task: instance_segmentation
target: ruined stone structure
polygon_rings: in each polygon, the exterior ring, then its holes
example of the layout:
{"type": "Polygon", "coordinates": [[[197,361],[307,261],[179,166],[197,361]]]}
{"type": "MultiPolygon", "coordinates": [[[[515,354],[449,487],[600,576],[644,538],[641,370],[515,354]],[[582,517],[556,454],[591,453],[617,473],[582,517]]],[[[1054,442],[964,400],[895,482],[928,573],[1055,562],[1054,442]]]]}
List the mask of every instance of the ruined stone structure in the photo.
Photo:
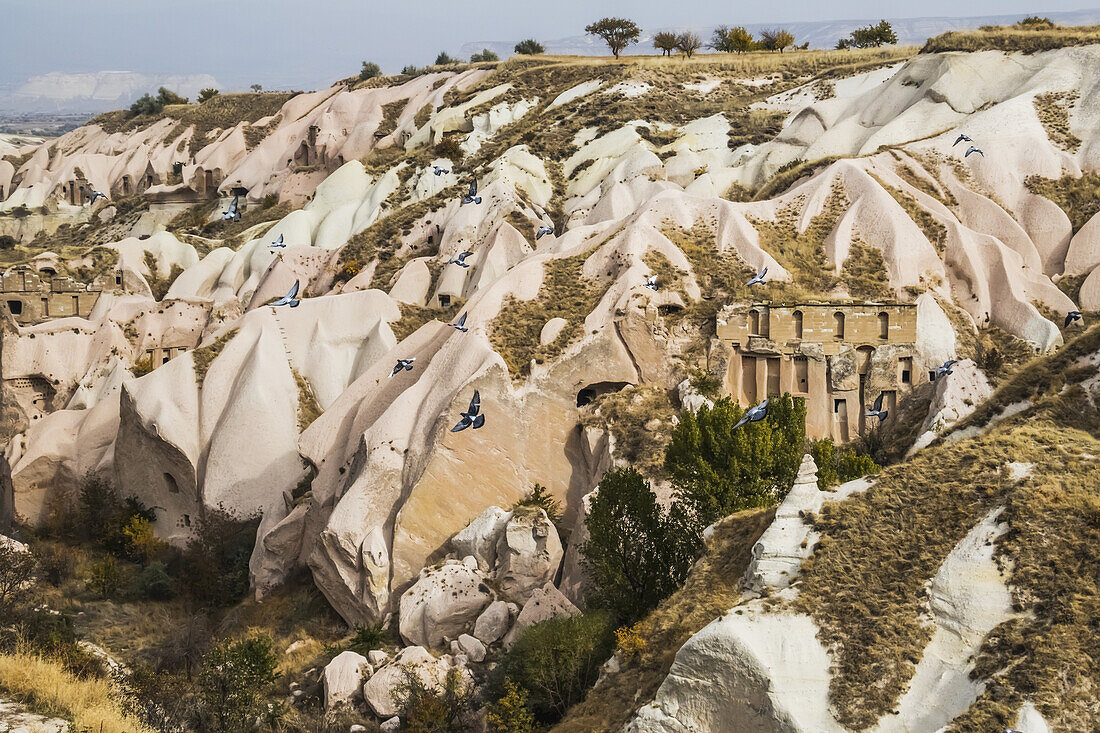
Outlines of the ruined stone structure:
{"type": "Polygon", "coordinates": [[[66,276],[52,274],[53,269],[41,268],[37,271],[31,267],[19,266],[6,271],[0,279],[2,290],[3,309],[20,325],[29,325],[56,318],[76,316],[88,317],[100,295],[100,291],[66,276]]]}
{"type": "Polygon", "coordinates": [[[724,391],[748,407],[764,398],[788,393],[805,399],[807,408],[806,435],[812,438],[830,437],[842,443],[861,435],[877,420],[865,418],[866,407],[874,402],[880,392],[885,393],[883,408],[893,410],[899,394],[930,378],[914,366],[916,331],[916,306],[904,304],[856,303],[808,303],[786,304],[758,303],[728,305],[717,314],[717,353],[725,355],[724,391]]]}

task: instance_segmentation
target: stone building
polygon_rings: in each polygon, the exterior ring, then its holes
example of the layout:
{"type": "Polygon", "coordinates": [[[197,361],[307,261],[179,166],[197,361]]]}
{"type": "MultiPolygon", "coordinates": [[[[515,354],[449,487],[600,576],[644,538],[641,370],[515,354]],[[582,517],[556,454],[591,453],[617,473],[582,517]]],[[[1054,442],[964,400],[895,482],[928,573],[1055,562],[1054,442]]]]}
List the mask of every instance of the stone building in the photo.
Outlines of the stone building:
{"type": "Polygon", "coordinates": [[[788,393],[806,400],[808,438],[830,437],[840,443],[856,438],[878,420],[865,417],[866,408],[883,392],[883,409],[895,409],[899,394],[930,378],[915,362],[916,305],[904,304],[856,303],[802,303],[788,304],[758,303],[728,305],[717,314],[715,353],[725,359],[724,391],[745,406],[755,404],[764,398],[788,393]]]}
{"type": "Polygon", "coordinates": [[[56,318],[76,316],[87,317],[101,294],[100,290],[92,288],[67,276],[54,274],[52,269],[44,267],[36,271],[33,267],[17,266],[3,273],[0,284],[3,307],[19,325],[30,325],[56,318]]]}

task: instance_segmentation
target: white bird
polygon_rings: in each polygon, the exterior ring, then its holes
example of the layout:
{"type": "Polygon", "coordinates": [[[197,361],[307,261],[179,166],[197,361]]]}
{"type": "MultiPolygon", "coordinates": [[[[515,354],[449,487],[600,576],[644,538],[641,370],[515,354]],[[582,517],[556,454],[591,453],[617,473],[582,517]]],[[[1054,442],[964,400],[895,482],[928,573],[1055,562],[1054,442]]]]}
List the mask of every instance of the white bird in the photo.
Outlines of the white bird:
{"type": "Polygon", "coordinates": [[[968,156],[973,153],[976,153],[984,157],[984,152],[976,146],[972,145],[968,147],[968,148],[965,154],[964,153],[964,158],[968,156]]]}
{"type": "Polygon", "coordinates": [[[300,285],[299,281],[297,279],[294,284],[287,294],[270,304],[274,307],[288,305],[293,308],[298,306],[300,301],[297,297],[299,291],[300,285]]]}
{"type": "Polygon", "coordinates": [[[482,198],[476,195],[478,190],[476,179],[470,183],[468,194],[463,199],[462,203],[467,204],[471,203],[475,204],[479,204],[482,202],[482,198]]]}
{"type": "Polygon", "coordinates": [[[399,373],[403,370],[411,371],[414,367],[412,366],[416,359],[416,356],[408,359],[398,359],[396,364],[389,376],[391,378],[399,373]]]}
{"type": "Polygon", "coordinates": [[[657,275],[651,275],[645,283],[645,287],[658,292],[657,275]]]}
{"type": "Polygon", "coordinates": [[[958,360],[950,360],[936,368],[934,380],[939,378],[939,377],[952,374],[953,372],[951,368],[958,360]]]}
{"type": "Polygon", "coordinates": [[[458,432],[469,428],[478,429],[484,425],[485,420],[485,416],[480,413],[480,398],[479,391],[475,390],[467,411],[462,413],[460,421],[451,429],[451,432],[458,432]]]}
{"type": "Polygon", "coordinates": [[[221,219],[224,221],[232,220],[233,221],[239,221],[241,217],[239,206],[239,201],[237,196],[234,197],[227,211],[223,212],[221,219]]]}
{"type": "Polygon", "coordinates": [[[450,325],[457,330],[464,333],[468,331],[468,329],[465,325],[467,318],[467,314],[465,311],[455,323],[449,324],[450,325]]]}
{"type": "Polygon", "coordinates": [[[438,177],[439,176],[450,173],[451,171],[443,168],[439,166],[434,166],[434,175],[438,177]]]}
{"type": "Polygon", "coordinates": [[[467,269],[470,265],[465,261],[467,257],[471,256],[475,253],[468,251],[466,251],[461,253],[456,257],[449,260],[447,264],[455,264],[467,269]]]}
{"type": "Polygon", "coordinates": [[[751,286],[755,284],[764,284],[768,269],[766,266],[747,282],[747,286],[751,286]]]}
{"type": "Polygon", "coordinates": [[[270,248],[285,248],[286,246],[284,243],[284,237],[281,233],[276,240],[270,244],[270,248]]]}
{"type": "Polygon", "coordinates": [[[549,225],[543,224],[537,229],[535,237],[536,237],[536,241],[541,238],[541,236],[555,233],[554,232],[554,228],[549,225]]]}
{"type": "Polygon", "coordinates": [[[888,411],[882,409],[884,393],[880,392],[874,403],[872,408],[866,414],[867,417],[878,417],[880,425],[888,416],[888,411]]]}
{"type": "Polygon", "coordinates": [[[953,147],[961,142],[973,142],[971,138],[964,134],[960,133],[955,141],[952,146],[953,147]]]}
{"type": "Polygon", "coordinates": [[[757,405],[749,409],[744,415],[739,422],[734,425],[734,430],[749,422],[758,422],[764,419],[766,416],[769,399],[765,399],[757,405]]]}

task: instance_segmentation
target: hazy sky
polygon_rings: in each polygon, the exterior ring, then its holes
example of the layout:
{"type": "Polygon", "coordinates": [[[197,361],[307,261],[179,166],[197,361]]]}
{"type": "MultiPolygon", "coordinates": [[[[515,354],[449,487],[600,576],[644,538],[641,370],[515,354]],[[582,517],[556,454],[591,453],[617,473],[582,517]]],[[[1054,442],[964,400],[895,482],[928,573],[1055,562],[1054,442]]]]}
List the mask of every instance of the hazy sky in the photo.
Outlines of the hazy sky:
{"type": "Polygon", "coordinates": [[[1073,10],[1096,3],[1083,0],[974,0],[964,5],[955,0],[924,0],[919,4],[871,0],[791,0],[775,3],[698,0],[552,0],[538,3],[515,0],[294,0],[0,0],[0,83],[8,84],[51,71],[127,70],[148,73],[209,73],[228,86],[240,86],[255,81],[284,88],[312,88],[356,72],[362,59],[373,59],[390,73],[407,64],[429,64],[441,48],[455,53],[464,43],[532,37],[550,39],[582,34],[585,24],[603,15],[623,15],[637,21],[643,28],[888,17],[972,15],[1073,10]]]}

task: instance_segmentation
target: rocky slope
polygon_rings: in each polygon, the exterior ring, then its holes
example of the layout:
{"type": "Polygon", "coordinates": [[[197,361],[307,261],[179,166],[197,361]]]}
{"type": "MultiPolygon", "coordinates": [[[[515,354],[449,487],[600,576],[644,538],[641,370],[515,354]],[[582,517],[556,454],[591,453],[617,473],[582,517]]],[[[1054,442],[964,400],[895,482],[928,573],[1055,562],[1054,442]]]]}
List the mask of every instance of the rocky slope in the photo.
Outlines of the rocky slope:
{"type": "MultiPolygon", "coordinates": [[[[56,197],[77,168],[100,190],[117,191],[123,176],[167,176],[182,162],[181,184],[153,184],[146,196],[197,185],[216,169],[223,194],[240,182],[253,205],[244,228],[220,231],[175,222],[151,237],[85,242],[109,253],[117,276],[88,316],[3,328],[3,378],[47,379],[53,394],[41,418],[6,381],[5,406],[18,430],[4,452],[4,507],[37,522],[91,471],[157,509],[157,534],[184,543],[196,518],[217,508],[262,517],[251,566],[259,596],[304,567],[344,619],[357,624],[397,614],[407,643],[433,647],[463,634],[477,639],[481,613],[500,597],[516,604],[495,621],[501,633],[531,620],[529,593],[546,593],[562,614],[584,601],[575,547],[583,529],[583,498],[630,447],[594,407],[624,388],[669,390],[698,369],[723,375],[722,355],[709,351],[718,308],[729,301],[872,298],[918,303],[917,369],[927,371],[949,357],[977,357],[992,326],[1042,352],[1060,347],[1066,311],[1100,309],[1100,220],[1067,191],[1100,168],[1099,45],[1030,54],[805,54],[764,72],[752,62],[706,59],[689,66],[532,60],[348,91],[342,87],[292,97],[274,115],[200,132],[167,118],[127,133],[93,125],[37,147],[9,177],[19,183],[2,207],[46,206],[51,217],[85,221],[108,204],[74,208],[56,197]],[[512,507],[538,482],[562,502],[573,541],[564,551],[556,532],[487,522],[493,559],[460,542],[490,507],[512,507]],[[440,617],[432,598],[457,584],[471,594],[455,618],[440,617]],[[484,429],[450,432],[475,391],[480,394],[484,429]],[[151,372],[133,366],[165,346],[183,351],[151,372]],[[270,193],[297,207],[274,220],[258,202],[270,193]],[[303,299],[294,309],[266,305],[298,281],[303,299]],[[764,265],[772,277],[765,290],[752,295],[742,283],[764,265]],[[962,132],[986,153],[963,158],[962,132]],[[303,143],[320,167],[293,164],[303,143]],[[416,358],[412,370],[390,376],[397,359],[416,358]],[[512,591],[478,592],[486,576],[512,591]],[[461,203],[472,179],[482,202],[461,203]],[[267,136],[253,147],[248,132],[260,126],[267,136]],[[662,282],[656,293],[643,287],[651,273],[662,282]],[[466,313],[468,332],[446,324],[466,313]],[[468,268],[450,262],[468,250],[468,268]],[[154,288],[174,277],[161,300],[154,288]]],[[[967,681],[969,656],[1013,617],[1003,585],[992,597],[990,546],[1006,513],[1003,493],[989,492],[959,513],[925,561],[932,602],[924,626],[906,617],[912,657],[931,644],[941,662],[894,664],[883,699],[860,701],[852,691],[880,668],[831,671],[830,646],[844,644],[840,610],[794,589],[739,606],[685,645],[655,700],[630,724],[639,730],[719,729],[717,721],[756,709],[761,731],[944,725],[991,692],[967,681]],[[717,658],[745,672],[700,698],[698,679],[717,658]],[[960,681],[935,710],[901,694],[928,695],[945,679],[960,681]]],[[[908,438],[933,442],[989,390],[972,362],[959,392],[937,395],[908,438]]],[[[1056,459],[1037,436],[1027,459],[1046,478],[1056,459]]],[[[795,573],[805,552],[780,547],[770,556],[795,573]]],[[[776,535],[798,534],[798,512],[780,509],[776,535]]],[[[883,496],[884,479],[838,507],[883,496]]],[[[670,408],[645,429],[655,437],[675,417],[670,408]]],[[[63,264],[74,272],[94,265],[89,251],[63,264]]],[[[199,204],[195,221],[219,218],[212,204],[199,204]]],[[[938,447],[917,454],[941,455],[961,456],[962,447],[938,447]]],[[[1004,461],[974,464],[999,477],[1004,461]]],[[[845,531],[839,519],[812,531],[845,531]]],[[[996,435],[1029,436],[1021,426],[996,435]]]]}

